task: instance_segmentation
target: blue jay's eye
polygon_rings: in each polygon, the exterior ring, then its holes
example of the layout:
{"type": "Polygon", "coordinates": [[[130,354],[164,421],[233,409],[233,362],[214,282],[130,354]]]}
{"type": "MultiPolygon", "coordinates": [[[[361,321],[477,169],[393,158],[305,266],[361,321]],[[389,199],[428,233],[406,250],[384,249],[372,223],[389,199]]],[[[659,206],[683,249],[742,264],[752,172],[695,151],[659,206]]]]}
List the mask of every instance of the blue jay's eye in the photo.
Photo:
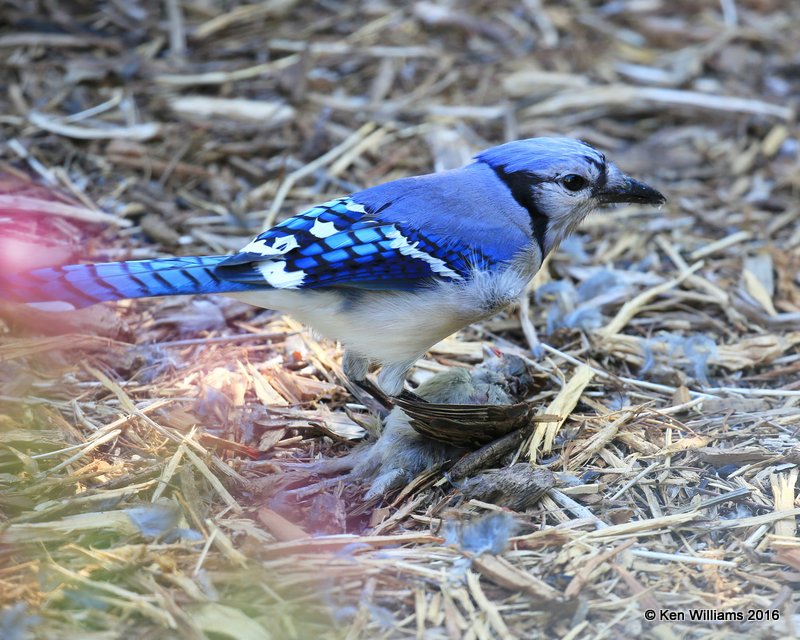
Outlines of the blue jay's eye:
{"type": "Polygon", "coordinates": [[[561,182],[566,189],[570,191],[576,192],[581,190],[587,186],[587,180],[581,176],[576,174],[569,174],[562,178],[561,182]]]}

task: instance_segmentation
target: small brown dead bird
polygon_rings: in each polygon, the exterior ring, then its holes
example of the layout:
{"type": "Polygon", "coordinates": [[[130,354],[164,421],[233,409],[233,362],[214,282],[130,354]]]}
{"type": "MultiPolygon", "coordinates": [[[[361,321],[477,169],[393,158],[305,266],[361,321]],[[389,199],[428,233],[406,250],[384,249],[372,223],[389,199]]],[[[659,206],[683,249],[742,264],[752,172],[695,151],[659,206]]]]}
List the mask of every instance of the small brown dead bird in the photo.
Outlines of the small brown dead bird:
{"type": "MultiPolygon", "coordinates": [[[[467,453],[532,423],[534,407],[521,401],[532,389],[534,380],[524,360],[514,355],[493,356],[473,369],[453,368],[438,374],[420,385],[414,394],[408,394],[400,400],[384,421],[383,432],[377,441],[363,445],[343,458],[318,462],[305,467],[311,472],[321,474],[351,471],[344,479],[370,483],[364,498],[369,499],[382,496],[407,484],[422,472],[457,461],[467,453]]],[[[301,489],[296,493],[303,494],[315,490],[316,486],[301,489]]]]}

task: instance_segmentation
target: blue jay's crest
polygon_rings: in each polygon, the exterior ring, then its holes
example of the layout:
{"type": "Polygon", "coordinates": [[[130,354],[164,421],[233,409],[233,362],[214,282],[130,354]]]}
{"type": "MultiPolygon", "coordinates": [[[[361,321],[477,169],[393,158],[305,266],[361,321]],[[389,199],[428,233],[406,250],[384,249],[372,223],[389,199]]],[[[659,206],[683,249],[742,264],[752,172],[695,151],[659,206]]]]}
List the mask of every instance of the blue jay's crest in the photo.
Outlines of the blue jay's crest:
{"type": "Polygon", "coordinates": [[[350,197],[336,199],[314,207],[286,220],[259,235],[239,252],[217,266],[217,273],[224,279],[242,283],[267,285],[279,289],[290,289],[347,286],[370,288],[380,285],[384,288],[407,290],[424,285],[425,279],[435,277],[453,281],[463,280],[467,276],[470,265],[465,255],[450,243],[397,222],[383,222],[375,216],[381,211],[356,202],[350,197]]]}
{"type": "Polygon", "coordinates": [[[564,168],[566,163],[582,162],[595,167],[599,174],[605,170],[606,160],[603,154],[588,144],[580,140],[568,138],[532,138],[507,143],[485,150],[476,156],[476,160],[484,162],[496,169],[501,168],[507,173],[523,172],[544,177],[556,177],[558,168],[564,168]]]}

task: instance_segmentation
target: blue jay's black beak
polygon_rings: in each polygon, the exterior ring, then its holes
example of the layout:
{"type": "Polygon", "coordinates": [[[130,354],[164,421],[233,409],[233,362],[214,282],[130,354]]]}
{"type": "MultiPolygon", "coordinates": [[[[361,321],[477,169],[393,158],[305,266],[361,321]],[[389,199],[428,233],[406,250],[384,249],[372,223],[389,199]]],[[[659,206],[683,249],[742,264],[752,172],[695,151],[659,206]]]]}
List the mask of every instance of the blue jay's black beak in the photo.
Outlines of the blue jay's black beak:
{"type": "Polygon", "coordinates": [[[666,199],[661,193],[644,183],[634,179],[624,173],[612,162],[608,162],[606,166],[605,181],[597,184],[594,194],[596,201],[601,205],[620,203],[640,204],[657,206],[665,203],[666,199]]]}
{"type": "Polygon", "coordinates": [[[660,192],[644,183],[622,174],[617,180],[609,181],[595,194],[598,201],[601,205],[619,203],[627,203],[653,205],[663,205],[667,200],[660,192]]]}

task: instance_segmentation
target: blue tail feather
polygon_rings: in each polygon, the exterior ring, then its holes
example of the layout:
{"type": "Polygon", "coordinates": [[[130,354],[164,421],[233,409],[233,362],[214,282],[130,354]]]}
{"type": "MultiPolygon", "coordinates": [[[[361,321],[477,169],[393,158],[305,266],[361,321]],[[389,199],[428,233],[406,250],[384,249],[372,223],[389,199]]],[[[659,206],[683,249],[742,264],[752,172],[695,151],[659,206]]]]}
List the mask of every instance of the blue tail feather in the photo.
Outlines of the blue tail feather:
{"type": "Polygon", "coordinates": [[[224,293],[256,289],[256,285],[223,280],[215,274],[215,267],[228,256],[207,256],[172,258],[92,264],[83,264],[44,268],[0,278],[0,297],[26,303],[63,302],[79,308],[105,301],[167,295],[202,294],[224,293]]]}

